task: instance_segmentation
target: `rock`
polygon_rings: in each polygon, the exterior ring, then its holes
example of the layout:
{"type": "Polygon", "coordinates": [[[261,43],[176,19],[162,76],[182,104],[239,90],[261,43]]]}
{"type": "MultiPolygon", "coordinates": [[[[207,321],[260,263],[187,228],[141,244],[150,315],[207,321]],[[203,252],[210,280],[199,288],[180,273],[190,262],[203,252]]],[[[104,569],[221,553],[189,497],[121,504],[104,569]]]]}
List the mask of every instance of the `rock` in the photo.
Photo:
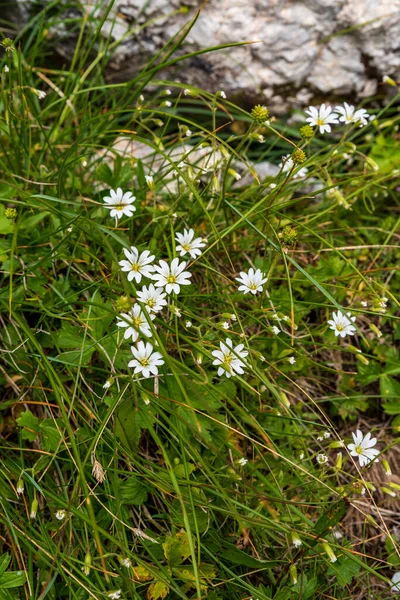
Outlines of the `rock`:
{"type": "MultiPolygon", "coordinates": [[[[236,41],[249,41],[254,43],[218,51],[191,58],[172,69],[163,72],[158,76],[204,88],[210,91],[224,90],[228,97],[244,99],[250,104],[263,101],[278,112],[324,99],[350,99],[353,103],[369,94],[386,90],[381,83],[384,74],[400,79],[400,0],[210,0],[206,3],[195,0],[116,0],[103,29],[104,35],[123,40],[113,54],[109,67],[109,79],[128,79],[136,74],[149,57],[153,55],[193,17],[199,8],[203,7],[197,21],[179,50],[180,54],[236,41]]],[[[17,0],[17,4],[25,10],[35,2],[17,0]]],[[[82,1],[82,8],[93,11],[93,4],[82,1]]],[[[97,9],[97,19],[101,17],[101,9],[97,9]]]]}

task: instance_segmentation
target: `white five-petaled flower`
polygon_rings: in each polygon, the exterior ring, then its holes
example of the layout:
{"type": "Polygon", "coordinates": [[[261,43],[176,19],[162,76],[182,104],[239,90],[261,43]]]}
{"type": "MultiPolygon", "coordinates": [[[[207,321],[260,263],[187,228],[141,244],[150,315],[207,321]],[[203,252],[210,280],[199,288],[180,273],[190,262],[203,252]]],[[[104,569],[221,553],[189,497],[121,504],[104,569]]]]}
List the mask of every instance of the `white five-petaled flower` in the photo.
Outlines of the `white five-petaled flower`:
{"type": "Polygon", "coordinates": [[[137,292],[137,297],[138,301],[144,304],[147,311],[155,313],[161,311],[163,307],[167,305],[167,301],[165,300],[166,294],[161,288],[155,288],[153,284],[150,284],[148,287],[144,286],[141,290],[137,292]]]}
{"type": "Polygon", "coordinates": [[[272,330],[275,335],[279,335],[281,332],[281,331],[275,324],[273,327],[272,325],[272,330]]]}
{"type": "Polygon", "coordinates": [[[371,438],[371,434],[369,431],[364,437],[360,430],[357,430],[356,433],[352,432],[354,443],[349,444],[347,447],[350,451],[350,455],[359,458],[359,463],[361,467],[368,464],[375,459],[375,457],[379,454],[379,450],[373,448],[377,442],[377,438],[371,438]]]}
{"type": "Polygon", "coordinates": [[[356,110],[354,106],[348,104],[345,101],[343,106],[336,106],[335,111],[340,114],[339,121],[343,122],[346,124],[355,124],[360,123],[360,128],[368,124],[368,120],[370,116],[366,110],[362,109],[356,110]]]}
{"type": "Polygon", "coordinates": [[[175,239],[180,244],[176,247],[176,251],[179,252],[181,257],[188,253],[194,259],[202,254],[201,247],[202,249],[205,245],[201,237],[193,239],[195,234],[193,229],[186,230],[185,228],[183,235],[182,233],[176,233],[175,239]]]}
{"type": "Polygon", "coordinates": [[[292,365],[296,363],[296,360],[294,356],[290,356],[288,359],[289,363],[292,365]]]}
{"type": "Polygon", "coordinates": [[[115,592],[111,592],[108,594],[108,598],[110,598],[112,600],[119,600],[121,597],[121,590],[116,590],[115,592]]]}
{"type": "MultiPolygon", "coordinates": [[[[132,308],[129,313],[121,313],[121,317],[117,316],[118,321],[116,326],[125,328],[124,335],[124,339],[131,337],[133,342],[134,342],[138,339],[140,332],[147,337],[152,337],[152,332],[149,323],[139,304],[135,304],[132,308]]],[[[148,314],[148,317],[152,320],[154,320],[155,316],[154,314],[148,314]]]]}
{"type": "Polygon", "coordinates": [[[323,465],[327,463],[328,461],[328,456],[322,453],[318,453],[320,454],[317,454],[316,459],[318,463],[318,464],[323,465]]]}
{"type": "Polygon", "coordinates": [[[241,466],[245,466],[247,464],[248,460],[249,459],[247,459],[243,457],[239,459],[238,464],[241,466]]]}
{"type": "Polygon", "coordinates": [[[132,281],[134,278],[137,283],[140,283],[142,276],[151,278],[154,270],[152,263],[155,257],[154,255],[150,255],[150,251],[146,250],[139,254],[138,248],[131,246],[130,251],[124,248],[123,250],[127,260],[121,260],[119,263],[123,272],[128,272],[128,281],[132,281]]]}
{"type": "Polygon", "coordinates": [[[57,520],[64,520],[64,519],[66,515],[66,511],[61,509],[55,512],[55,516],[57,520]]]}
{"type": "Polygon", "coordinates": [[[190,285],[190,281],[191,273],[183,270],[186,268],[187,262],[184,261],[179,264],[179,258],[174,258],[170,265],[164,260],[159,260],[159,265],[154,265],[155,272],[152,277],[155,281],[156,287],[165,287],[166,292],[169,294],[173,291],[179,295],[181,285],[190,285]]]}
{"type": "Polygon", "coordinates": [[[335,332],[335,336],[340,336],[343,338],[347,335],[353,335],[356,331],[356,327],[351,323],[355,323],[356,317],[352,317],[350,313],[347,313],[347,316],[343,314],[339,309],[336,314],[334,311],[332,314],[332,320],[328,320],[328,324],[330,325],[330,329],[335,332]]]}
{"type": "Polygon", "coordinates": [[[115,192],[112,188],[109,192],[110,196],[104,196],[103,199],[105,203],[105,208],[110,209],[110,216],[119,219],[124,215],[128,217],[132,217],[136,207],[132,205],[136,198],[131,192],[123,192],[121,188],[117,188],[115,192]]]}
{"type": "MultiPolygon", "coordinates": [[[[279,164],[279,168],[282,168],[283,172],[287,172],[292,170],[294,164],[293,160],[289,154],[282,157],[282,162],[279,164]]],[[[293,179],[305,177],[306,176],[308,172],[308,168],[307,167],[303,167],[293,173],[293,179]]]]}
{"type": "Polygon", "coordinates": [[[247,351],[243,350],[245,344],[240,344],[233,348],[233,344],[231,338],[226,338],[225,342],[220,341],[220,350],[216,350],[212,351],[212,355],[215,359],[212,364],[218,366],[218,376],[225,374],[228,378],[235,375],[236,373],[241,374],[245,373],[243,369],[246,365],[245,361],[241,360],[248,355],[247,351]]]}
{"type": "Polygon", "coordinates": [[[331,132],[331,124],[338,124],[338,115],[332,111],[332,107],[329,105],[322,104],[318,110],[316,107],[310,106],[305,112],[310,116],[305,120],[312,126],[318,126],[321,134],[325,132],[331,132]]]}
{"type": "Polygon", "coordinates": [[[160,352],[153,352],[153,348],[152,344],[148,342],[146,344],[139,340],[137,347],[132,346],[131,349],[134,359],[128,363],[128,367],[134,368],[134,374],[142,373],[145,378],[149,378],[152,375],[158,375],[158,366],[164,365],[164,361],[160,352]]]}
{"type": "Polygon", "coordinates": [[[256,269],[250,268],[248,272],[240,272],[240,277],[234,278],[241,283],[238,289],[239,291],[243,291],[245,295],[248,291],[254,295],[258,292],[262,292],[263,286],[268,280],[264,275],[260,269],[256,269]]]}

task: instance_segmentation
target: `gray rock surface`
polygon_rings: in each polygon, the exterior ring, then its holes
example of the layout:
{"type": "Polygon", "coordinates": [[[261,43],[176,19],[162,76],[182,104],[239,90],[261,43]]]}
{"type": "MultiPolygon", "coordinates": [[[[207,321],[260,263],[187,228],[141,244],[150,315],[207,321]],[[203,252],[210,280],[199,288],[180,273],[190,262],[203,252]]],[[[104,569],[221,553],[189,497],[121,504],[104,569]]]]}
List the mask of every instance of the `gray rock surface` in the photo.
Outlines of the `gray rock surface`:
{"type": "MultiPolygon", "coordinates": [[[[384,89],[381,83],[383,74],[400,80],[400,0],[207,0],[116,0],[103,29],[104,34],[123,41],[115,51],[110,64],[110,78],[129,78],[202,7],[199,18],[179,51],[183,53],[240,40],[255,43],[201,55],[161,74],[162,77],[205,88],[210,91],[224,90],[230,99],[237,96],[251,102],[264,101],[277,110],[285,110],[292,105],[299,106],[328,97],[347,97],[354,101],[384,89]],[[190,12],[171,14],[186,6],[190,12]]],[[[94,2],[81,0],[82,9],[95,10],[98,19],[108,4],[107,0],[94,2]]]]}

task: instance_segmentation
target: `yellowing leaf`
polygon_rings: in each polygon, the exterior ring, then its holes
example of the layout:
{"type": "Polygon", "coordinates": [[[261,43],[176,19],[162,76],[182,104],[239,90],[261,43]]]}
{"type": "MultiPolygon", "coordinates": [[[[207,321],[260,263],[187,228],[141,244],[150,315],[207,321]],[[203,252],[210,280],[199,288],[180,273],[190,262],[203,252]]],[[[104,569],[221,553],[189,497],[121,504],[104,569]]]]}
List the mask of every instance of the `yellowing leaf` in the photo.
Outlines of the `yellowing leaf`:
{"type": "Polygon", "coordinates": [[[156,600],[165,598],[169,592],[169,587],[161,581],[157,581],[157,582],[152,583],[149,587],[147,591],[147,599],[150,600],[156,600]]]}
{"type": "Polygon", "coordinates": [[[153,579],[153,576],[145,567],[141,566],[135,566],[134,568],[133,566],[133,571],[135,580],[142,582],[149,581],[153,579]]]}

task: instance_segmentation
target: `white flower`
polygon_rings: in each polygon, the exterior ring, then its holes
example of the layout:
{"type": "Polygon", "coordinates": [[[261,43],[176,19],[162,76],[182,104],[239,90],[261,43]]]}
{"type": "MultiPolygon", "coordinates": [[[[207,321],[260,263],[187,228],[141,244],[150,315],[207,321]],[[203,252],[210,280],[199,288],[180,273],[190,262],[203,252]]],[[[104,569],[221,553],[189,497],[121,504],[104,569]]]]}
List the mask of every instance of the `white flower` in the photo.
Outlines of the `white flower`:
{"type": "Polygon", "coordinates": [[[163,95],[168,96],[170,96],[172,93],[170,89],[166,88],[163,92],[163,95]]]}
{"type": "Polygon", "coordinates": [[[247,464],[248,460],[249,459],[247,459],[243,457],[239,459],[238,464],[241,466],[245,466],[247,464]]]}
{"type": "Polygon", "coordinates": [[[350,451],[350,455],[359,458],[359,463],[361,467],[368,464],[375,459],[375,457],[379,454],[379,450],[373,448],[377,442],[377,438],[371,438],[371,434],[369,431],[364,437],[360,430],[357,430],[356,433],[352,432],[354,443],[349,444],[347,447],[350,451]]]}
{"type": "Polygon", "coordinates": [[[138,248],[131,246],[130,251],[124,248],[123,250],[127,260],[120,261],[119,264],[123,272],[128,272],[128,281],[132,281],[134,278],[137,283],[140,283],[142,276],[152,278],[152,274],[155,268],[150,264],[154,261],[155,255],[150,255],[150,251],[146,250],[139,254],[138,248]]]}
{"type": "Polygon", "coordinates": [[[296,533],[292,533],[292,543],[295,548],[299,548],[302,544],[302,541],[296,533]]]}
{"type": "Polygon", "coordinates": [[[154,265],[154,270],[158,272],[151,277],[155,280],[156,287],[165,287],[166,292],[169,294],[173,291],[178,294],[180,293],[180,285],[190,285],[189,277],[191,277],[191,273],[183,270],[186,268],[187,262],[184,261],[179,264],[179,258],[174,258],[170,265],[164,260],[160,260],[159,265],[154,265]]]}
{"type": "Polygon", "coordinates": [[[216,350],[212,351],[212,355],[215,359],[212,364],[218,366],[218,376],[225,374],[228,378],[235,375],[236,373],[240,374],[244,373],[243,367],[245,367],[246,363],[240,359],[247,357],[248,353],[247,351],[243,350],[245,344],[240,344],[233,348],[233,344],[231,338],[226,338],[225,343],[221,341],[220,344],[220,350],[216,350]]]}
{"type": "Polygon", "coordinates": [[[182,314],[179,308],[175,306],[172,305],[170,308],[172,313],[175,314],[176,317],[181,318],[182,316],[182,314]]]}
{"type": "Polygon", "coordinates": [[[185,326],[186,328],[190,328],[192,327],[192,323],[189,319],[188,321],[186,321],[185,326]]]}
{"type": "Polygon", "coordinates": [[[321,135],[325,132],[331,132],[331,124],[338,124],[338,116],[334,111],[333,113],[330,105],[322,104],[318,110],[316,107],[311,106],[306,110],[306,114],[310,115],[306,120],[306,122],[309,122],[311,126],[315,126],[319,127],[321,135]]]}
{"type": "Polygon", "coordinates": [[[323,436],[326,440],[327,439],[331,437],[331,433],[329,431],[325,431],[323,434],[323,436]]]}
{"type": "Polygon", "coordinates": [[[166,294],[161,288],[156,288],[152,283],[148,287],[144,286],[137,293],[137,297],[138,301],[144,304],[147,311],[156,313],[161,311],[163,307],[167,305],[167,301],[165,300],[166,294]]]}
{"type": "Polygon", "coordinates": [[[3,69],[4,73],[8,73],[9,72],[9,68],[6,64],[3,69]]]}
{"type": "Polygon", "coordinates": [[[290,356],[288,359],[289,363],[292,365],[296,363],[296,360],[294,356],[290,356]]]}
{"type": "Polygon", "coordinates": [[[192,131],[188,128],[187,127],[185,134],[186,137],[191,137],[192,135],[192,131]]]}
{"type": "Polygon", "coordinates": [[[269,280],[265,276],[260,269],[256,269],[250,268],[248,272],[240,272],[240,277],[236,277],[235,280],[239,281],[242,285],[239,286],[238,291],[243,291],[245,295],[248,291],[254,295],[258,292],[263,292],[263,285],[269,280]]]}
{"type": "Polygon", "coordinates": [[[169,100],[165,100],[167,101],[162,102],[160,106],[163,107],[168,107],[168,108],[172,106],[172,104],[169,100]]]}
{"type": "MultiPolygon", "coordinates": [[[[135,304],[129,313],[121,313],[121,317],[117,317],[118,321],[116,326],[125,328],[124,335],[124,339],[131,337],[134,343],[138,338],[140,332],[147,337],[152,337],[152,332],[150,326],[139,304],[135,304]]],[[[155,316],[154,314],[148,314],[148,317],[152,320],[154,320],[155,316]]]]}
{"type": "Polygon", "coordinates": [[[112,188],[109,192],[110,196],[104,196],[102,200],[106,203],[105,208],[110,209],[110,216],[119,219],[124,215],[128,217],[132,217],[133,213],[137,208],[133,206],[133,202],[135,202],[136,198],[131,192],[123,192],[121,188],[117,188],[115,192],[112,188]]]}
{"type": "MultiPolygon", "coordinates": [[[[279,165],[279,168],[282,168],[283,172],[287,172],[292,170],[294,163],[290,155],[289,154],[282,157],[282,161],[279,165]]],[[[303,167],[293,173],[293,178],[301,178],[306,176],[308,172],[308,168],[307,167],[303,167]]]]}
{"type": "Polygon", "coordinates": [[[217,96],[223,99],[226,99],[227,97],[224,91],[222,90],[221,90],[217,92],[217,96]]]}
{"type": "Polygon", "coordinates": [[[146,344],[139,340],[137,347],[132,346],[131,349],[134,359],[128,363],[128,367],[134,368],[134,374],[142,373],[145,378],[149,378],[151,374],[156,375],[158,374],[158,366],[164,365],[164,361],[160,352],[153,352],[153,348],[152,344],[148,342],[146,344]]]}
{"type": "Polygon", "coordinates": [[[44,99],[46,97],[46,93],[44,91],[33,88],[31,88],[32,90],[38,98],[40,100],[44,99]]]}
{"type": "Polygon", "coordinates": [[[231,320],[236,321],[237,321],[237,318],[235,314],[231,314],[230,317],[231,320]]]}
{"type": "Polygon", "coordinates": [[[120,562],[121,562],[121,565],[127,568],[130,568],[132,565],[132,563],[130,559],[126,557],[124,558],[122,558],[120,562]]]}
{"type": "Polygon", "coordinates": [[[102,388],[106,390],[110,388],[113,382],[113,378],[109,377],[111,378],[107,379],[103,386],[104,387],[102,388]]]}
{"type": "Polygon", "coordinates": [[[228,321],[224,321],[222,324],[222,328],[226,330],[229,330],[230,326],[229,322],[228,321]]]}
{"type": "Polygon", "coordinates": [[[332,320],[328,320],[328,324],[330,325],[330,329],[334,331],[336,336],[340,336],[343,338],[347,335],[352,335],[356,332],[356,328],[351,324],[356,321],[356,317],[351,317],[351,313],[347,313],[348,316],[344,315],[339,309],[336,314],[334,311],[332,314],[332,320]]]}
{"type": "Polygon", "coordinates": [[[322,453],[318,454],[317,453],[316,459],[318,463],[318,464],[323,465],[327,463],[328,461],[328,456],[322,453]]]}
{"type": "Polygon", "coordinates": [[[317,439],[317,441],[323,441],[324,437],[323,439],[323,436],[318,436],[317,439]]]}
{"type": "Polygon", "coordinates": [[[179,252],[181,257],[185,255],[188,252],[190,256],[194,259],[202,254],[201,247],[202,249],[205,245],[201,237],[193,239],[195,234],[193,229],[186,230],[185,228],[183,235],[182,233],[176,233],[175,240],[180,244],[176,247],[176,251],[179,252]]]}
{"type": "Polygon", "coordinates": [[[400,570],[399,572],[395,572],[391,580],[393,585],[391,587],[391,591],[396,593],[400,593],[400,570]]]}
{"type": "Polygon", "coordinates": [[[150,175],[145,175],[145,179],[148,186],[152,191],[154,188],[154,180],[152,176],[150,175]]]}
{"type": "Polygon", "coordinates": [[[110,598],[112,600],[119,600],[121,597],[121,590],[116,590],[115,592],[111,592],[108,594],[108,598],[110,598]]]}
{"type": "Polygon", "coordinates": [[[368,302],[366,301],[361,301],[361,305],[364,307],[367,307],[368,306],[368,302]]]}
{"type": "Polygon", "coordinates": [[[272,330],[275,335],[279,335],[281,332],[281,331],[275,324],[272,328],[272,330]]]}
{"type": "Polygon", "coordinates": [[[55,516],[57,520],[64,520],[66,514],[65,510],[58,510],[55,512],[55,516]]]}
{"type": "Polygon", "coordinates": [[[24,485],[22,481],[17,483],[16,491],[17,495],[20,495],[24,493],[24,485]]]}
{"type": "Polygon", "coordinates": [[[343,122],[347,124],[355,124],[359,122],[361,124],[358,126],[362,127],[368,124],[368,120],[370,116],[366,110],[362,109],[356,110],[354,106],[350,105],[345,102],[343,106],[336,106],[335,111],[340,114],[339,121],[343,122]]]}

